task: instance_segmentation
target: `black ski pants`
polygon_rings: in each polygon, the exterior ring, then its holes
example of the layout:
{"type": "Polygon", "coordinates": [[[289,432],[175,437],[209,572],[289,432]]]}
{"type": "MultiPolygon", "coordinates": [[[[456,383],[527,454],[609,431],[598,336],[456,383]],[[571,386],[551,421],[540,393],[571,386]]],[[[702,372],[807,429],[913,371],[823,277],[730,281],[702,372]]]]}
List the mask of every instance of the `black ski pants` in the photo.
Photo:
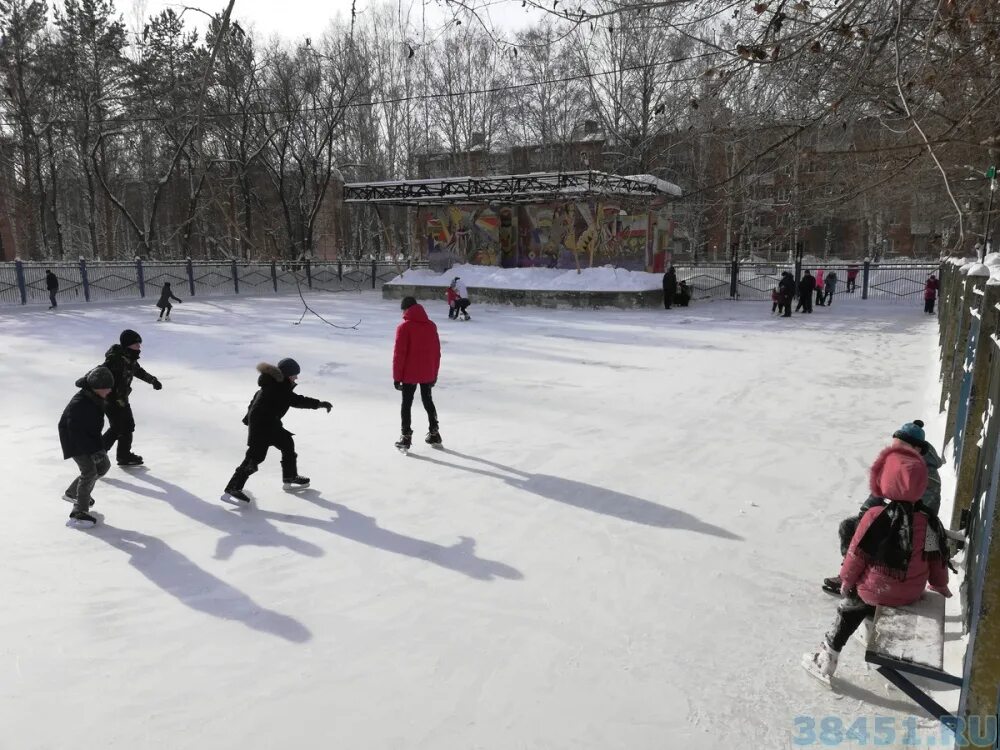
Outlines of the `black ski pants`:
{"type": "Polygon", "coordinates": [[[236,470],[226,489],[242,489],[250,475],[257,472],[259,466],[265,459],[270,447],[276,447],[281,453],[282,478],[290,478],[298,475],[297,462],[297,456],[292,433],[282,428],[273,434],[261,436],[251,434],[248,444],[248,448],[243,462],[236,470]]]}
{"type": "MultiPolygon", "coordinates": [[[[401,390],[402,394],[401,415],[401,431],[403,435],[412,435],[411,410],[418,384],[403,383],[401,390]]],[[[422,402],[428,417],[430,431],[438,431],[438,422],[436,409],[432,397],[432,383],[420,383],[419,387],[422,402]]]]}
{"type": "Polygon", "coordinates": [[[930,299],[925,299],[924,312],[928,314],[934,314],[935,298],[930,299]]]}
{"type": "Polygon", "coordinates": [[[834,651],[840,652],[850,637],[864,621],[867,618],[875,616],[876,607],[866,603],[858,597],[853,591],[849,596],[843,598],[838,606],[836,618],[831,629],[826,635],[826,639],[834,651]]]}
{"type": "Polygon", "coordinates": [[[671,309],[674,301],[675,293],[674,291],[664,289],[664,305],[665,309],[671,309]]]}
{"type": "Polygon", "coordinates": [[[56,297],[57,293],[57,290],[50,289],[48,290],[50,301],[51,307],[57,307],[57,301],[56,297]]]}
{"type": "Polygon", "coordinates": [[[108,419],[109,427],[102,437],[103,444],[105,451],[109,451],[117,443],[116,457],[120,461],[129,456],[132,452],[133,435],[136,426],[130,404],[127,403],[123,406],[115,402],[108,402],[106,412],[108,419]]]}
{"type": "Polygon", "coordinates": [[[166,317],[169,317],[172,306],[168,301],[164,306],[160,307],[160,313],[159,317],[162,318],[164,317],[164,313],[166,313],[166,317]]]}

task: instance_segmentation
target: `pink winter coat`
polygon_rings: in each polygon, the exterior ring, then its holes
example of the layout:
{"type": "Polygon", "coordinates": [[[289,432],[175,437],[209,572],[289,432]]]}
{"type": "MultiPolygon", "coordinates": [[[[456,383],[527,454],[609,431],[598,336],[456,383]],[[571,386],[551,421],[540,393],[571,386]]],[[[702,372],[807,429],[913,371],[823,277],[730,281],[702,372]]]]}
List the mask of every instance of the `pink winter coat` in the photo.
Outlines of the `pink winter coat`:
{"type": "MultiPolygon", "coordinates": [[[[937,555],[925,560],[924,551],[928,526],[928,516],[922,512],[913,513],[912,553],[905,580],[900,581],[869,565],[858,550],[858,545],[873,522],[885,509],[883,505],[870,508],[862,518],[855,533],[840,572],[843,587],[848,589],[856,586],[859,598],[871,605],[902,606],[918,601],[927,584],[944,588],[948,583],[948,571],[942,557],[937,555]]],[[[925,461],[915,449],[901,446],[889,446],[881,452],[871,468],[870,475],[870,490],[873,495],[898,502],[917,503],[926,489],[928,476],[925,461]]]]}

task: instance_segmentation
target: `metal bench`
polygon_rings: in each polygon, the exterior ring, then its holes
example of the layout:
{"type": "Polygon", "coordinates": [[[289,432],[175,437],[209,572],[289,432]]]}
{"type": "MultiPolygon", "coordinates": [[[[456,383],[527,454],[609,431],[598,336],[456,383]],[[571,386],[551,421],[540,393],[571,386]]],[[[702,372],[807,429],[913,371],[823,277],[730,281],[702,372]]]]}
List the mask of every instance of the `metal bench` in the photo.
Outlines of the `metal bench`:
{"type": "Polygon", "coordinates": [[[916,675],[954,686],[962,686],[962,678],[943,672],[945,597],[926,590],[920,600],[905,607],[877,607],[872,631],[867,646],[866,661],[877,666],[877,671],[931,715],[953,730],[956,726],[957,718],[910,681],[906,674],[916,675]]]}

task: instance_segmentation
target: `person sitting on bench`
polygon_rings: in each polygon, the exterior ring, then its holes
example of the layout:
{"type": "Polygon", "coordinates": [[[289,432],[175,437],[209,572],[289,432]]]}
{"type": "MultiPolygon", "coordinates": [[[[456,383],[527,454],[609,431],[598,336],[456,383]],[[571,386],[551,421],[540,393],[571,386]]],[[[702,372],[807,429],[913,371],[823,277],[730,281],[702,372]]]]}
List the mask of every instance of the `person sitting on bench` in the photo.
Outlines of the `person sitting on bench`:
{"type": "Polygon", "coordinates": [[[881,452],[871,467],[869,481],[872,496],[885,499],[888,504],[871,507],[861,519],[851,541],[840,572],[842,598],[832,627],[823,640],[817,652],[804,655],[802,666],[820,679],[827,680],[835,672],[840,652],[848,639],[865,619],[874,616],[876,606],[906,606],[920,599],[926,586],[946,597],[952,596],[948,586],[948,541],[938,516],[928,512],[920,501],[927,487],[928,477],[927,467],[918,449],[908,439],[922,429],[910,422],[894,434],[893,443],[881,452]]]}
{"type": "MultiPolygon", "coordinates": [[[[928,486],[920,500],[928,512],[938,516],[941,499],[941,481],[939,471],[944,462],[931,444],[925,440],[924,422],[918,419],[907,425],[920,429],[898,430],[893,437],[907,442],[920,451],[928,470],[928,486]]],[[[870,508],[885,504],[884,499],[870,495],[856,514],[845,519],[840,523],[838,530],[841,557],[846,556],[851,540],[861,519],[870,508]]],[[[840,596],[841,578],[838,575],[823,579],[822,587],[825,592],[840,596]]]]}

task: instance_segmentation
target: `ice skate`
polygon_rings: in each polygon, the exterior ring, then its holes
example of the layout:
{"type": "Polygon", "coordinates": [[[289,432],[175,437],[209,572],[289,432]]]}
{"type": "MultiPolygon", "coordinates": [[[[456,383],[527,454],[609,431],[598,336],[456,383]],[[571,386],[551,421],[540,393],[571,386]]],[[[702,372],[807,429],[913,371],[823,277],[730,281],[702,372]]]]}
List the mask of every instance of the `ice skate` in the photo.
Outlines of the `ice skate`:
{"type": "Polygon", "coordinates": [[[309,478],[298,475],[295,476],[283,478],[283,488],[286,490],[291,490],[304,489],[309,487],[310,482],[309,478]]]}
{"type": "Polygon", "coordinates": [[[227,487],[224,492],[221,498],[224,502],[230,502],[231,500],[235,500],[242,504],[251,504],[251,498],[241,489],[227,487]]]}
{"type": "Polygon", "coordinates": [[[67,527],[84,529],[93,528],[97,522],[97,518],[89,513],[84,511],[74,509],[69,515],[69,519],[66,524],[67,527]]]}
{"type": "Polygon", "coordinates": [[[134,467],[143,465],[143,459],[141,456],[131,453],[118,459],[117,464],[121,467],[134,467]]]}
{"type": "Polygon", "coordinates": [[[818,652],[804,654],[801,665],[809,674],[829,687],[831,683],[830,679],[836,670],[839,653],[833,650],[825,638],[818,652]]]}
{"type": "Polygon", "coordinates": [[[443,449],[443,442],[440,433],[436,430],[430,430],[425,437],[425,442],[435,448],[439,449],[443,449]]]}
{"type": "Polygon", "coordinates": [[[404,434],[395,442],[395,447],[402,453],[406,454],[412,446],[412,435],[404,434]]]}
{"type": "Polygon", "coordinates": [[[834,577],[825,578],[822,583],[822,590],[833,595],[839,596],[841,592],[841,580],[839,576],[832,576],[834,577]]]}

